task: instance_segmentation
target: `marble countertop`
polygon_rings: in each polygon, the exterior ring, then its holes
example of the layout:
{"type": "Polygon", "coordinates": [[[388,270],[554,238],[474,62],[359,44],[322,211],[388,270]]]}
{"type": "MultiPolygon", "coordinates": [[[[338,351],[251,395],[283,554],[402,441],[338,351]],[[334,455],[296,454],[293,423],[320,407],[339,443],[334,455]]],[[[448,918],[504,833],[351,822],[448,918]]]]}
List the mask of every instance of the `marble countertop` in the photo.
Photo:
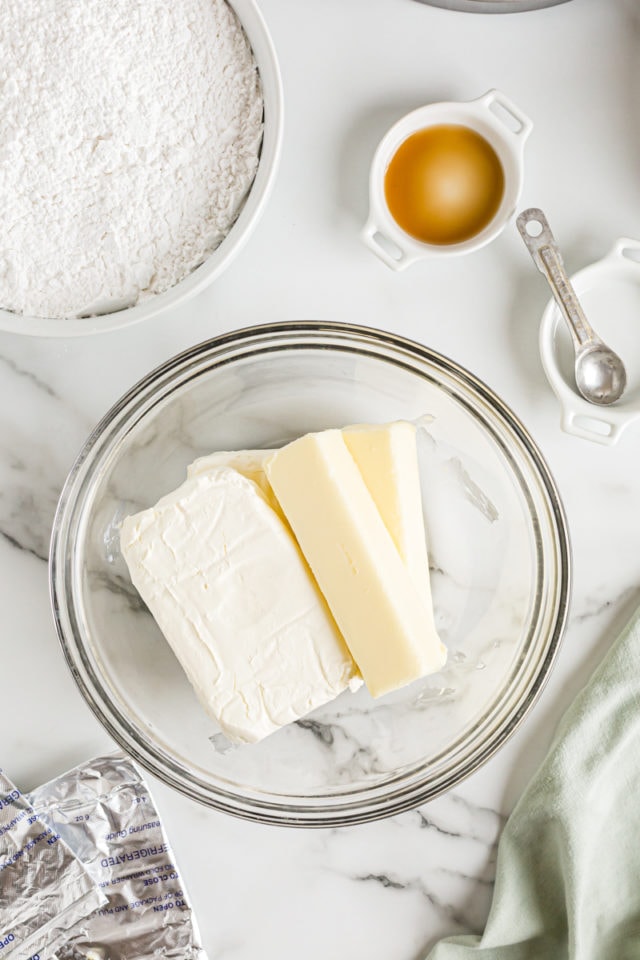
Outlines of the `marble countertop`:
{"type": "Polygon", "coordinates": [[[26,790],[113,745],[78,694],[61,656],[50,615],[46,556],[54,508],[66,474],[85,437],[103,413],[134,381],[172,354],[209,336],[250,324],[305,319],[348,321],[380,327],[417,339],[468,367],[501,395],[530,429],[554,473],[566,507],[573,541],[574,584],[569,625],[555,668],[538,703],[505,748],[453,792],[411,813],[366,826],[320,831],[260,827],[204,809],[154,781],[154,792],[198,916],[211,960],[347,958],[357,960],[417,960],[444,933],[482,930],[490,902],[497,842],[504,822],[543,755],[558,720],[603,654],[637,601],[640,582],[638,423],[612,449],[562,434],[558,406],[544,378],[537,351],[537,325],[548,296],[513,225],[488,247],[467,257],[422,263],[395,275],[367,251],[357,237],[367,213],[367,169],[377,141],[395,119],[421,103],[446,99],[471,99],[496,86],[533,119],[521,205],[545,208],[572,272],[602,256],[619,236],[640,238],[640,21],[633,0],[576,0],[537,12],[503,16],[463,15],[407,0],[330,0],[315,4],[260,0],[280,58],[285,93],[286,125],[281,168],[267,211],[243,251],[211,288],[184,306],[141,325],[96,337],[51,341],[0,334],[0,537],[2,766],[26,790]]]}

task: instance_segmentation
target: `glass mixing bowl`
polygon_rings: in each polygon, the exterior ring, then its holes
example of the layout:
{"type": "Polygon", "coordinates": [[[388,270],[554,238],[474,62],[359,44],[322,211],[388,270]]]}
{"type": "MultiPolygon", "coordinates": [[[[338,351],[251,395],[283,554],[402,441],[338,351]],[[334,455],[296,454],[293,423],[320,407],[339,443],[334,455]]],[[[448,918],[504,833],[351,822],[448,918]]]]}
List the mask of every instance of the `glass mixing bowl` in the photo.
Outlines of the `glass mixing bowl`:
{"type": "Polygon", "coordinates": [[[149,374],[110,410],[87,441],[62,491],[53,532],[50,569],[54,615],[66,659],[87,702],[114,739],[147,769],[188,796],[229,813],[258,821],[305,826],[339,825],[375,819],[411,808],[450,788],[488,759],[513,731],[537,697],[554,660],[567,615],[569,583],[569,547],[565,519],[552,476],[526,430],[501,400],[469,372],[418,344],[376,330],[340,324],[302,323],[257,327],[222,336],[192,348],[149,374]],[[181,483],[190,460],[215,450],[277,446],[306,432],[358,422],[382,422],[397,419],[417,419],[425,515],[436,622],[450,655],[445,670],[374,702],[365,690],[349,693],[257,744],[230,747],[200,706],[176,659],[132,586],[119,549],[119,524],[125,515],[148,506],[181,483]]]}

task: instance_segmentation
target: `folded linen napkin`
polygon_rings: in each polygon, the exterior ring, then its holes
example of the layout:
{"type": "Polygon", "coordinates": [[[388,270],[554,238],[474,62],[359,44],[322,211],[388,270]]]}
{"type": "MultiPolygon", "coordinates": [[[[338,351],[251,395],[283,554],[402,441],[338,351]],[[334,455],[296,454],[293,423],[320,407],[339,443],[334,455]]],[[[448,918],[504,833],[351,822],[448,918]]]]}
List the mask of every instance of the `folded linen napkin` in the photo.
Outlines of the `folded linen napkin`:
{"type": "Polygon", "coordinates": [[[427,960],[640,960],[640,611],[637,611],[587,685],[564,716],[546,758],[507,822],[499,843],[494,899],[483,936],[453,936],[437,944],[427,960]]]}

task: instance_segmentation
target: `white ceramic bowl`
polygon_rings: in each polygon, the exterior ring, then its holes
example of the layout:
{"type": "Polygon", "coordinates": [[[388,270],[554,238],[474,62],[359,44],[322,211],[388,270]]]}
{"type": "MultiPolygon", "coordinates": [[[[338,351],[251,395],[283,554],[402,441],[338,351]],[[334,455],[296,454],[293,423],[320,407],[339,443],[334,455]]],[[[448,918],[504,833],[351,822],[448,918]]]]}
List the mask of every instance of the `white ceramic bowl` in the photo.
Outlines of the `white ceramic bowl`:
{"type": "Polygon", "coordinates": [[[549,382],[561,405],[561,426],[565,432],[606,445],[613,445],[628,426],[640,417],[640,241],[621,237],[604,258],[576,273],[570,280],[589,320],[603,340],[619,354],[625,364],[628,380],[625,392],[620,400],[610,406],[599,406],[588,402],[578,393],[574,377],[574,352],[569,332],[554,299],[549,302],[542,317],[539,340],[542,363],[549,382]]]}
{"type": "Polygon", "coordinates": [[[471,102],[442,102],[423,106],[404,116],[387,132],[376,150],[370,172],[370,206],[369,217],[361,236],[366,245],[393,270],[401,270],[419,260],[469,253],[487,244],[499,234],[513,215],[522,189],[524,144],[532,129],[532,122],[500,91],[493,89],[471,102]],[[385,199],[384,180],[388,165],[401,144],[410,136],[420,130],[439,124],[455,124],[465,126],[479,134],[493,147],[502,165],[504,174],[504,194],[496,214],[484,229],[464,242],[442,245],[425,243],[411,236],[400,227],[390,212],[385,199]]]}
{"type": "Polygon", "coordinates": [[[0,330],[33,336],[64,337],[106,332],[147,319],[169,308],[176,306],[200,291],[218,277],[242,248],[261,216],[272,188],[278,165],[282,137],[283,115],[283,99],[281,78],[275,50],[265,22],[255,0],[227,0],[238,16],[247,35],[257,63],[262,85],[264,105],[264,130],[258,170],[243,208],[228,235],[204,263],[178,283],[164,292],[150,297],[129,308],[89,318],[74,318],[54,319],[24,316],[0,309],[0,330]]]}

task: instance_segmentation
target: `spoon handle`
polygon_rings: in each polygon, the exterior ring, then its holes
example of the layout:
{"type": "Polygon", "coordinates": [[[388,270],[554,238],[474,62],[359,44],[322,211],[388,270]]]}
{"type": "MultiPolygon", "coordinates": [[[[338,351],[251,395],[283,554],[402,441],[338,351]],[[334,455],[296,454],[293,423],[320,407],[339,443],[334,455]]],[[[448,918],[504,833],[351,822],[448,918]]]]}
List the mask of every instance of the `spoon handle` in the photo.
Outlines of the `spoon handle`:
{"type": "Polygon", "coordinates": [[[539,208],[529,208],[519,215],[516,222],[519,231],[539,271],[546,277],[558,305],[570,329],[576,348],[583,348],[586,344],[600,342],[584,313],[565,270],[562,258],[544,213],[539,208]]]}

